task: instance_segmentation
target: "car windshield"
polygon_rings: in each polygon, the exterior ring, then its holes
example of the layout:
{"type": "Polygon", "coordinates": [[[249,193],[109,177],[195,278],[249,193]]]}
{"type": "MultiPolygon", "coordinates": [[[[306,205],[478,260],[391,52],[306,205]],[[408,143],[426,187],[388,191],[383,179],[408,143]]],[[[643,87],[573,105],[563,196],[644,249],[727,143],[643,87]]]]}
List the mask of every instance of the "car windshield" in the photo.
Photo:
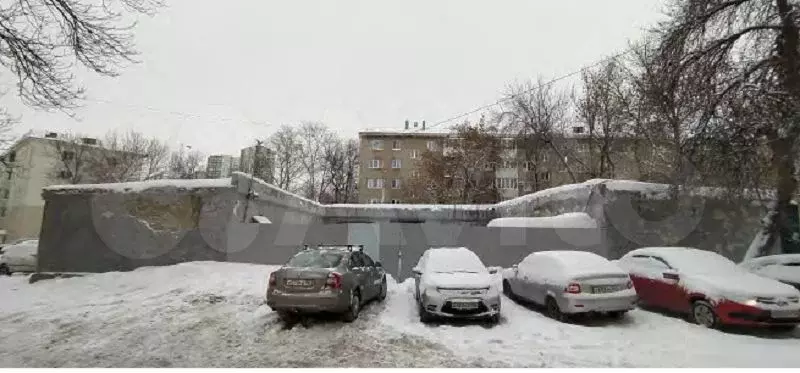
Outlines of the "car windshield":
{"type": "Polygon", "coordinates": [[[290,261],[286,264],[291,267],[318,268],[328,268],[337,267],[340,263],[344,253],[325,250],[308,250],[299,253],[290,259],[290,261]]]}
{"type": "Polygon", "coordinates": [[[743,271],[734,262],[716,253],[703,250],[690,250],[670,253],[664,256],[669,265],[683,272],[698,274],[720,274],[737,273],[743,271]]]}
{"type": "Polygon", "coordinates": [[[474,253],[461,251],[442,250],[442,251],[433,252],[429,260],[429,270],[436,273],[483,273],[488,271],[478,257],[474,253]]]}

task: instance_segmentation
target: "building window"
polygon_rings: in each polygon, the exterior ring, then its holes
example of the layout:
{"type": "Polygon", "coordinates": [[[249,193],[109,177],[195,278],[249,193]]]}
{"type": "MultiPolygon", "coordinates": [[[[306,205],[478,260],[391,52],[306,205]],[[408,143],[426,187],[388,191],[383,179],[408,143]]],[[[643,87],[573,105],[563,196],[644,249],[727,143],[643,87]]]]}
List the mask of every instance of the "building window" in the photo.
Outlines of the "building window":
{"type": "Polygon", "coordinates": [[[4,189],[3,192],[3,197],[4,199],[8,199],[10,195],[10,190],[8,189],[4,189]]]}
{"type": "Polygon", "coordinates": [[[379,202],[379,200],[377,199],[370,199],[369,202],[371,204],[378,204],[379,202]]]}
{"type": "Polygon", "coordinates": [[[393,159],[391,164],[392,168],[397,169],[401,168],[401,160],[399,159],[393,159]]]}
{"type": "Polygon", "coordinates": [[[517,179],[515,178],[497,178],[495,181],[495,186],[500,189],[516,189],[517,187],[517,179]]]}
{"type": "Polygon", "coordinates": [[[415,149],[410,151],[410,158],[413,159],[418,159],[420,156],[420,151],[415,149]]]}
{"type": "Polygon", "coordinates": [[[432,141],[427,141],[427,148],[429,151],[433,151],[437,150],[438,147],[436,141],[430,140],[432,141]]]}
{"type": "Polygon", "coordinates": [[[392,199],[391,202],[391,204],[401,204],[401,201],[396,199],[392,199]]]}
{"type": "Polygon", "coordinates": [[[14,151],[10,152],[8,158],[11,163],[15,162],[16,158],[16,153],[17,152],[14,151]]]}
{"type": "Polygon", "coordinates": [[[62,161],[69,161],[74,159],[75,157],[75,152],[71,151],[63,151],[62,154],[62,161]]]}
{"type": "Polygon", "coordinates": [[[412,177],[417,178],[421,175],[420,174],[419,170],[413,170],[411,174],[412,177]]]}
{"type": "Polygon", "coordinates": [[[392,182],[392,189],[399,189],[401,186],[401,180],[399,179],[393,179],[392,182]]]}
{"type": "Polygon", "coordinates": [[[400,140],[394,140],[392,143],[392,149],[395,150],[401,150],[401,145],[402,145],[400,140]]]}
{"type": "Polygon", "coordinates": [[[515,169],[517,166],[515,161],[511,160],[503,160],[502,163],[502,168],[507,169],[515,169]]]}
{"type": "Polygon", "coordinates": [[[7,179],[10,180],[11,180],[13,175],[13,171],[11,170],[9,170],[5,173],[7,173],[7,179]]]}
{"type": "Polygon", "coordinates": [[[374,169],[378,169],[382,168],[382,161],[379,159],[373,159],[370,161],[369,168],[374,169]]]}
{"type": "Polygon", "coordinates": [[[0,217],[5,217],[6,215],[6,208],[5,206],[1,206],[0,209],[0,217]]]}
{"type": "Polygon", "coordinates": [[[374,150],[383,150],[383,140],[371,140],[371,149],[374,150]]]}
{"type": "Polygon", "coordinates": [[[573,133],[577,134],[581,134],[584,133],[584,127],[580,126],[572,127],[573,133]]]}
{"type": "Polygon", "coordinates": [[[501,142],[502,147],[506,149],[514,149],[515,147],[514,139],[505,138],[507,139],[502,139],[501,142]]]}
{"type": "Polygon", "coordinates": [[[384,183],[384,179],[367,179],[367,188],[370,189],[383,189],[384,183]]]}
{"type": "Polygon", "coordinates": [[[549,181],[551,176],[550,172],[543,172],[539,174],[539,179],[545,181],[549,181]]]}

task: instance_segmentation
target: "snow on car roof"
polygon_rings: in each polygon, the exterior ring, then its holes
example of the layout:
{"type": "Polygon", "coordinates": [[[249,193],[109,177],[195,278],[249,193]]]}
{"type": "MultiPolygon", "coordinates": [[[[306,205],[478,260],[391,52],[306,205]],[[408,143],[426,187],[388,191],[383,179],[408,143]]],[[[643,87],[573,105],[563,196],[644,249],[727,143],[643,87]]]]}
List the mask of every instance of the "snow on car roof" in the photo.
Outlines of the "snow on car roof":
{"type": "Polygon", "coordinates": [[[587,214],[583,212],[574,212],[554,216],[544,217],[515,217],[499,218],[491,220],[486,227],[508,227],[531,228],[581,228],[592,229],[598,227],[597,221],[587,214]]]}
{"type": "Polygon", "coordinates": [[[566,250],[564,251],[547,251],[537,252],[529,255],[545,256],[555,260],[562,264],[566,277],[573,277],[581,275],[607,273],[625,273],[621,268],[607,259],[595,253],[584,251],[572,251],[566,250]]]}
{"type": "Polygon", "coordinates": [[[456,271],[460,270],[484,272],[488,270],[477,255],[466,247],[439,247],[429,249],[429,261],[431,268],[435,271],[456,271]]]}
{"type": "Polygon", "coordinates": [[[631,251],[628,255],[653,255],[658,256],[666,261],[671,266],[681,271],[685,271],[699,274],[714,275],[718,275],[736,272],[739,268],[734,262],[715,252],[695,248],[685,247],[648,247],[631,251]]]}

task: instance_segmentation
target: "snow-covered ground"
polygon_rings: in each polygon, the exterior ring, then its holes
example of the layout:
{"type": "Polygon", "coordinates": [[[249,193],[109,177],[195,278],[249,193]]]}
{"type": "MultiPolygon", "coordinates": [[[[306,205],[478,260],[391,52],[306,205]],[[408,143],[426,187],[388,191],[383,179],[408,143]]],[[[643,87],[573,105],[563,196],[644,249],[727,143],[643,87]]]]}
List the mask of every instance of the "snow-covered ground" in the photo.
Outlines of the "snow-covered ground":
{"type": "Polygon", "coordinates": [[[503,298],[503,321],[495,327],[465,324],[420,325],[412,297],[413,282],[398,284],[391,280],[389,296],[383,304],[370,304],[354,324],[320,320],[307,328],[298,326],[286,331],[273,312],[262,303],[268,274],[275,267],[243,264],[199,262],[166,267],[144,268],[133,272],[96,274],[80,278],[58,279],[29,284],[23,275],[0,279],[0,367],[269,367],[348,366],[371,367],[478,367],[491,366],[538,367],[542,366],[745,367],[800,367],[800,334],[768,337],[725,333],[701,328],[679,319],[640,310],[633,311],[621,321],[572,325],[559,323],[503,298]]]}

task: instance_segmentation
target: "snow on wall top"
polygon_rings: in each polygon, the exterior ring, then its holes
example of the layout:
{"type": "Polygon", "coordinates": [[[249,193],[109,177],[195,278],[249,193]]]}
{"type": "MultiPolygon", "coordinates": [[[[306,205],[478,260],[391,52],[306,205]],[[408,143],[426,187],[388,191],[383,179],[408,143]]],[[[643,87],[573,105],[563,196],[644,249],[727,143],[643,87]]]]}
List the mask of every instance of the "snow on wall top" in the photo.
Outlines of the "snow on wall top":
{"type": "Polygon", "coordinates": [[[232,180],[251,180],[255,183],[261,184],[263,186],[272,189],[276,192],[295,199],[318,207],[323,206],[319,202],[311,200],[294,193],[287,191],[267,182],[262,179],[258,178],[242,172],[232,172],[232,180]]]}
{"type": "Polygon", "coordinates": [[[387,209],[410,210],[426,210],[434,212],[442,211],[446,210],[450,211],[455,210],[467,210],[471,211],[478,210],[490,210],[494,205],[469,205],[439,204],[331,204],[322,206],[329,208],[365,209],[370,210],[383,210],[387,209]]]}
{"type": "Polygon", "coordinates": [[[204,179],[182,180],[162,179],[164,180],[157,180],[117,183],[95,184],[56,185],[46,187],[42,189],[49,192],[89,191],[103,191],[127,193],[134,192],[139,192],[150,189],[167,188],[189,189],[212,188],[232,188],[231,179],[204,179]]]}
{"type": "Polygon", "coordinates": [[[547,217],[510,217],[494,219],[487,224],[487,227],[507,227],[530,228],[579,228],[592,229],[598,227],[598,223],[586,213],[579,212],[567,213],[555,216],[547,217]]]}

